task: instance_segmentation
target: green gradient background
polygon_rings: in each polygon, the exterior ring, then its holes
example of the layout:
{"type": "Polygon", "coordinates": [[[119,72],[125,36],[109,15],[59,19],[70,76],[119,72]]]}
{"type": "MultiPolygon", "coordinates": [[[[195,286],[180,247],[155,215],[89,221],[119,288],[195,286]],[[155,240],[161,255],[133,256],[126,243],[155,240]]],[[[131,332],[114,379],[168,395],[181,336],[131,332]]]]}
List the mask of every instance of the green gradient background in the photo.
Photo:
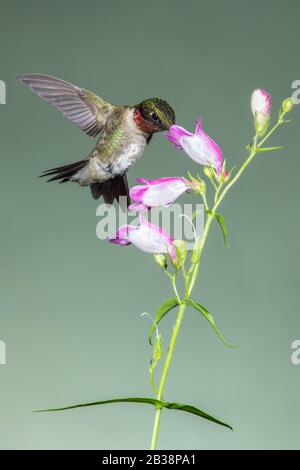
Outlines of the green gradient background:
{"type": "MultiPolygon", "coordinates": [[[[94,142],[14,79],[20,73],[39,72],[61,77],[94,91],[117,103],[133,103],[149,96],[162,96],[174,105],[179,123],[192,129],[199,112],[203,114],[206,129],[220,144],[231,165],[240,163],[251,135],[250,92],[259,85],[271,92],[275,110],[290,92],[291,81],[300,79],[299,58],[299,1],[142,1],[13,1],[2,3],[0,21],[1,79],[7,82],[7,106],[0,106],[1,134],[1,256],[0,271],[1,307],[0,338],[7,343],[7,366],[0,366],[0,448],[5,449],[147,448],[150,440],[154,410],[149,406],[123,404],[55,414],[33,414],[30,410],[118,396],[151,396],[147,370],[150,351],[147,341],[149,321],[138,316],[145,311],[152,312],[170,292],[167,281],[148,256],[132,248],[122,249],[96,239],[96,202],[92,200],[88,190],[72,185],[49,185],[36,177],[44,169],[80,159],[89,152],[94,142]]],[[[300,337],[299,292],[299,112],[296,108],[293,122],[281,130],[271,143],[284,145],[284,152],[260,156],[224,203],[222,210],[228,224],[230,249],[224,248],[219,230],[214,226],[203,260],[203,276],[195,291],[195,297],[210,308],[226,338],[240,345],[236,350],[225,349],[203,320],[191,311],[186,315],[167,383],[165,399],[193,404],[234,425],[232,432],[183,413],[164,411],[159,439],[159,448],[192,449],[221,449],[299,448],[300,406],[300,366],[291,365],[291,342],[300,337]]],[[[182,154],[177,154],[159,134],[130,174],[131,185],[137,176],[152,177],[186,174],[187,170],[197,171],[197,166],[182,154]]],[[[169,333],[174,315],[170,315],[162,328],[165,334],[169,333]]]]}

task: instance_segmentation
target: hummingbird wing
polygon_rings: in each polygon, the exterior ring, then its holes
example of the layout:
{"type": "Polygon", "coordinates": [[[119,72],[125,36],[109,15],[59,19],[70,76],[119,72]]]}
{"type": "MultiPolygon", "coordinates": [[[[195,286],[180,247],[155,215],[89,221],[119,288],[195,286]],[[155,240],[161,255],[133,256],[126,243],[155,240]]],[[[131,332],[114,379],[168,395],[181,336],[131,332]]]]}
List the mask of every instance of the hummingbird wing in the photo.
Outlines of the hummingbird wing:
{"type": "Polygon", "coordinates": [[[72,84],[57,78],[46,75],[38,74],[19,75],[18,79],[23,83],[29,86],[31,90],[50,103],[63,113],[63,115],[89,135],[93,137],[99,133],[105,125],[107,119],[116,107],[91,92],[72,84]]]}

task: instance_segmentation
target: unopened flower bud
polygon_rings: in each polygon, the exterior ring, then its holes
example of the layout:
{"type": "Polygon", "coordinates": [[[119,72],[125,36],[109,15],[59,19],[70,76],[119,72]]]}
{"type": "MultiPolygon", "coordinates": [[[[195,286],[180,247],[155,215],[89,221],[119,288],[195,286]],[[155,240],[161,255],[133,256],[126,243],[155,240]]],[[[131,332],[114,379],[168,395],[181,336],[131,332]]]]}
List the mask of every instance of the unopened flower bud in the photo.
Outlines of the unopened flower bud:
{"type": "Polygon", "coordinates": [[[268,128],[270,120],[271,100],[270,94],[264,90],[259,88],[254,90],[251,97],[251,110],[254,117],[255,129],[257,134],[261,136],[264,135],[268,128]]]}
{"type": "Polygon", "coordinates": [[[282,108],[283,112],[288,113],[292,111],[293,107],[293,100],[291,97],[286,99],[282,102],[282,108]]]}
{"type": "Polygon", "coordinates": [[[166,256],[162,254],[159,253],[154,255],[154,259],[157,265],[159,265],[162,269],[166,269],[167,267],[167,263],[166,256]]]}
{"type": "Polygon", "coordinates": [[[263,136],[266,132],[269,126],[270,118],[269,116],[264,114],[260,112],[259,112],[255,114],[255,129],[257,134],[261,136],[263,136]]]}
{"type": "Polygon", "coordinates": [[[195,264],[199,262],[201,254],[200,247],[200,239],[198,238],[195,242],[194,247],[192,253],[191,260],[192,264],[195,264]]]}
{"type": "Polygon", "coordinates": [[[201,194],[205,194],[206,190],[205,180],[198,180],[195,178],[194,177],[192,181],[190,184],[191,189],[196,192],[201,194]]]}
{"type": "Polygon", "coordinates": [[[205,196],[206,190],[206,186],[205,181],[201,180],[200,182],[199,180],[198,189],[198,190],[200,194],[204,194],[205,196]]]}
{"type": "Polygon", "coordinates": [[[175,240],[174,242],[174,246],[176,253],[177,256],[177,260],[176,264],[178,268],[179,267],[185,263],[186,258],[187,254],[187,250],[185,241],[181,240],[175,240]]]}
{"type": "Polygon", "coordinates": [[[212,179],[214,176],[214,172],[212,168],[210,167],[205,167],[204,170],[203,169],[205,175],[210,179],[212,179]]]}

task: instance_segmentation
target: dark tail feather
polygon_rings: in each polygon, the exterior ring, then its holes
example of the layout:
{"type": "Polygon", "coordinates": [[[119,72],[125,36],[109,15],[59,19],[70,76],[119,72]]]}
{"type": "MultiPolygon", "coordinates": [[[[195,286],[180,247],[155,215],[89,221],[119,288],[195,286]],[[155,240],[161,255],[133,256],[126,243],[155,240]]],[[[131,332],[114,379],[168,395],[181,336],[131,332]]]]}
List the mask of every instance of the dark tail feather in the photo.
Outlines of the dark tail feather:
{"type": "Polygon", "coordinates": [[[127,196],[127,208],[131,202],[129,194],[129,189],[126,175],[124,175],[107,181],[102,183],[94,183],[90,185],[91,192],[94,199],[97,199],[103,196],[105,203],[112,204],[115,198],[118,202],[121,196],[127,196]]]}
{"type": "Polygon", "coordinates": [[[72,176],[73,176],[81,169],[87,164],[88,160],[86,159],[84,160],[75,162],[71,164],[66,165],[50,169],[43,172],[40,176],[41,177],[45,177],[52,176],[51,178],[47,180],[49,182],[57,180],[61,180],[60,183],[63,183],[69,181],[72,176]]]}

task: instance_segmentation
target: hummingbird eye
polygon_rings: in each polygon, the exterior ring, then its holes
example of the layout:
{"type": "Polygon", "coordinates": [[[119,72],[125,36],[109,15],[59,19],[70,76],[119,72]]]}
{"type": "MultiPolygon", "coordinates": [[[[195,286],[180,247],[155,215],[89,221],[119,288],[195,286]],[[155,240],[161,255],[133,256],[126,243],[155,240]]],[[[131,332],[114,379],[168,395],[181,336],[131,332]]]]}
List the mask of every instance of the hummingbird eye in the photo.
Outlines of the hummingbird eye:
{"type": "Polygon", "coordinates": [[[151,115],[153,121],[158,122],[160,121],[158,115],[154,112],[152,112],[151,115]]]}

